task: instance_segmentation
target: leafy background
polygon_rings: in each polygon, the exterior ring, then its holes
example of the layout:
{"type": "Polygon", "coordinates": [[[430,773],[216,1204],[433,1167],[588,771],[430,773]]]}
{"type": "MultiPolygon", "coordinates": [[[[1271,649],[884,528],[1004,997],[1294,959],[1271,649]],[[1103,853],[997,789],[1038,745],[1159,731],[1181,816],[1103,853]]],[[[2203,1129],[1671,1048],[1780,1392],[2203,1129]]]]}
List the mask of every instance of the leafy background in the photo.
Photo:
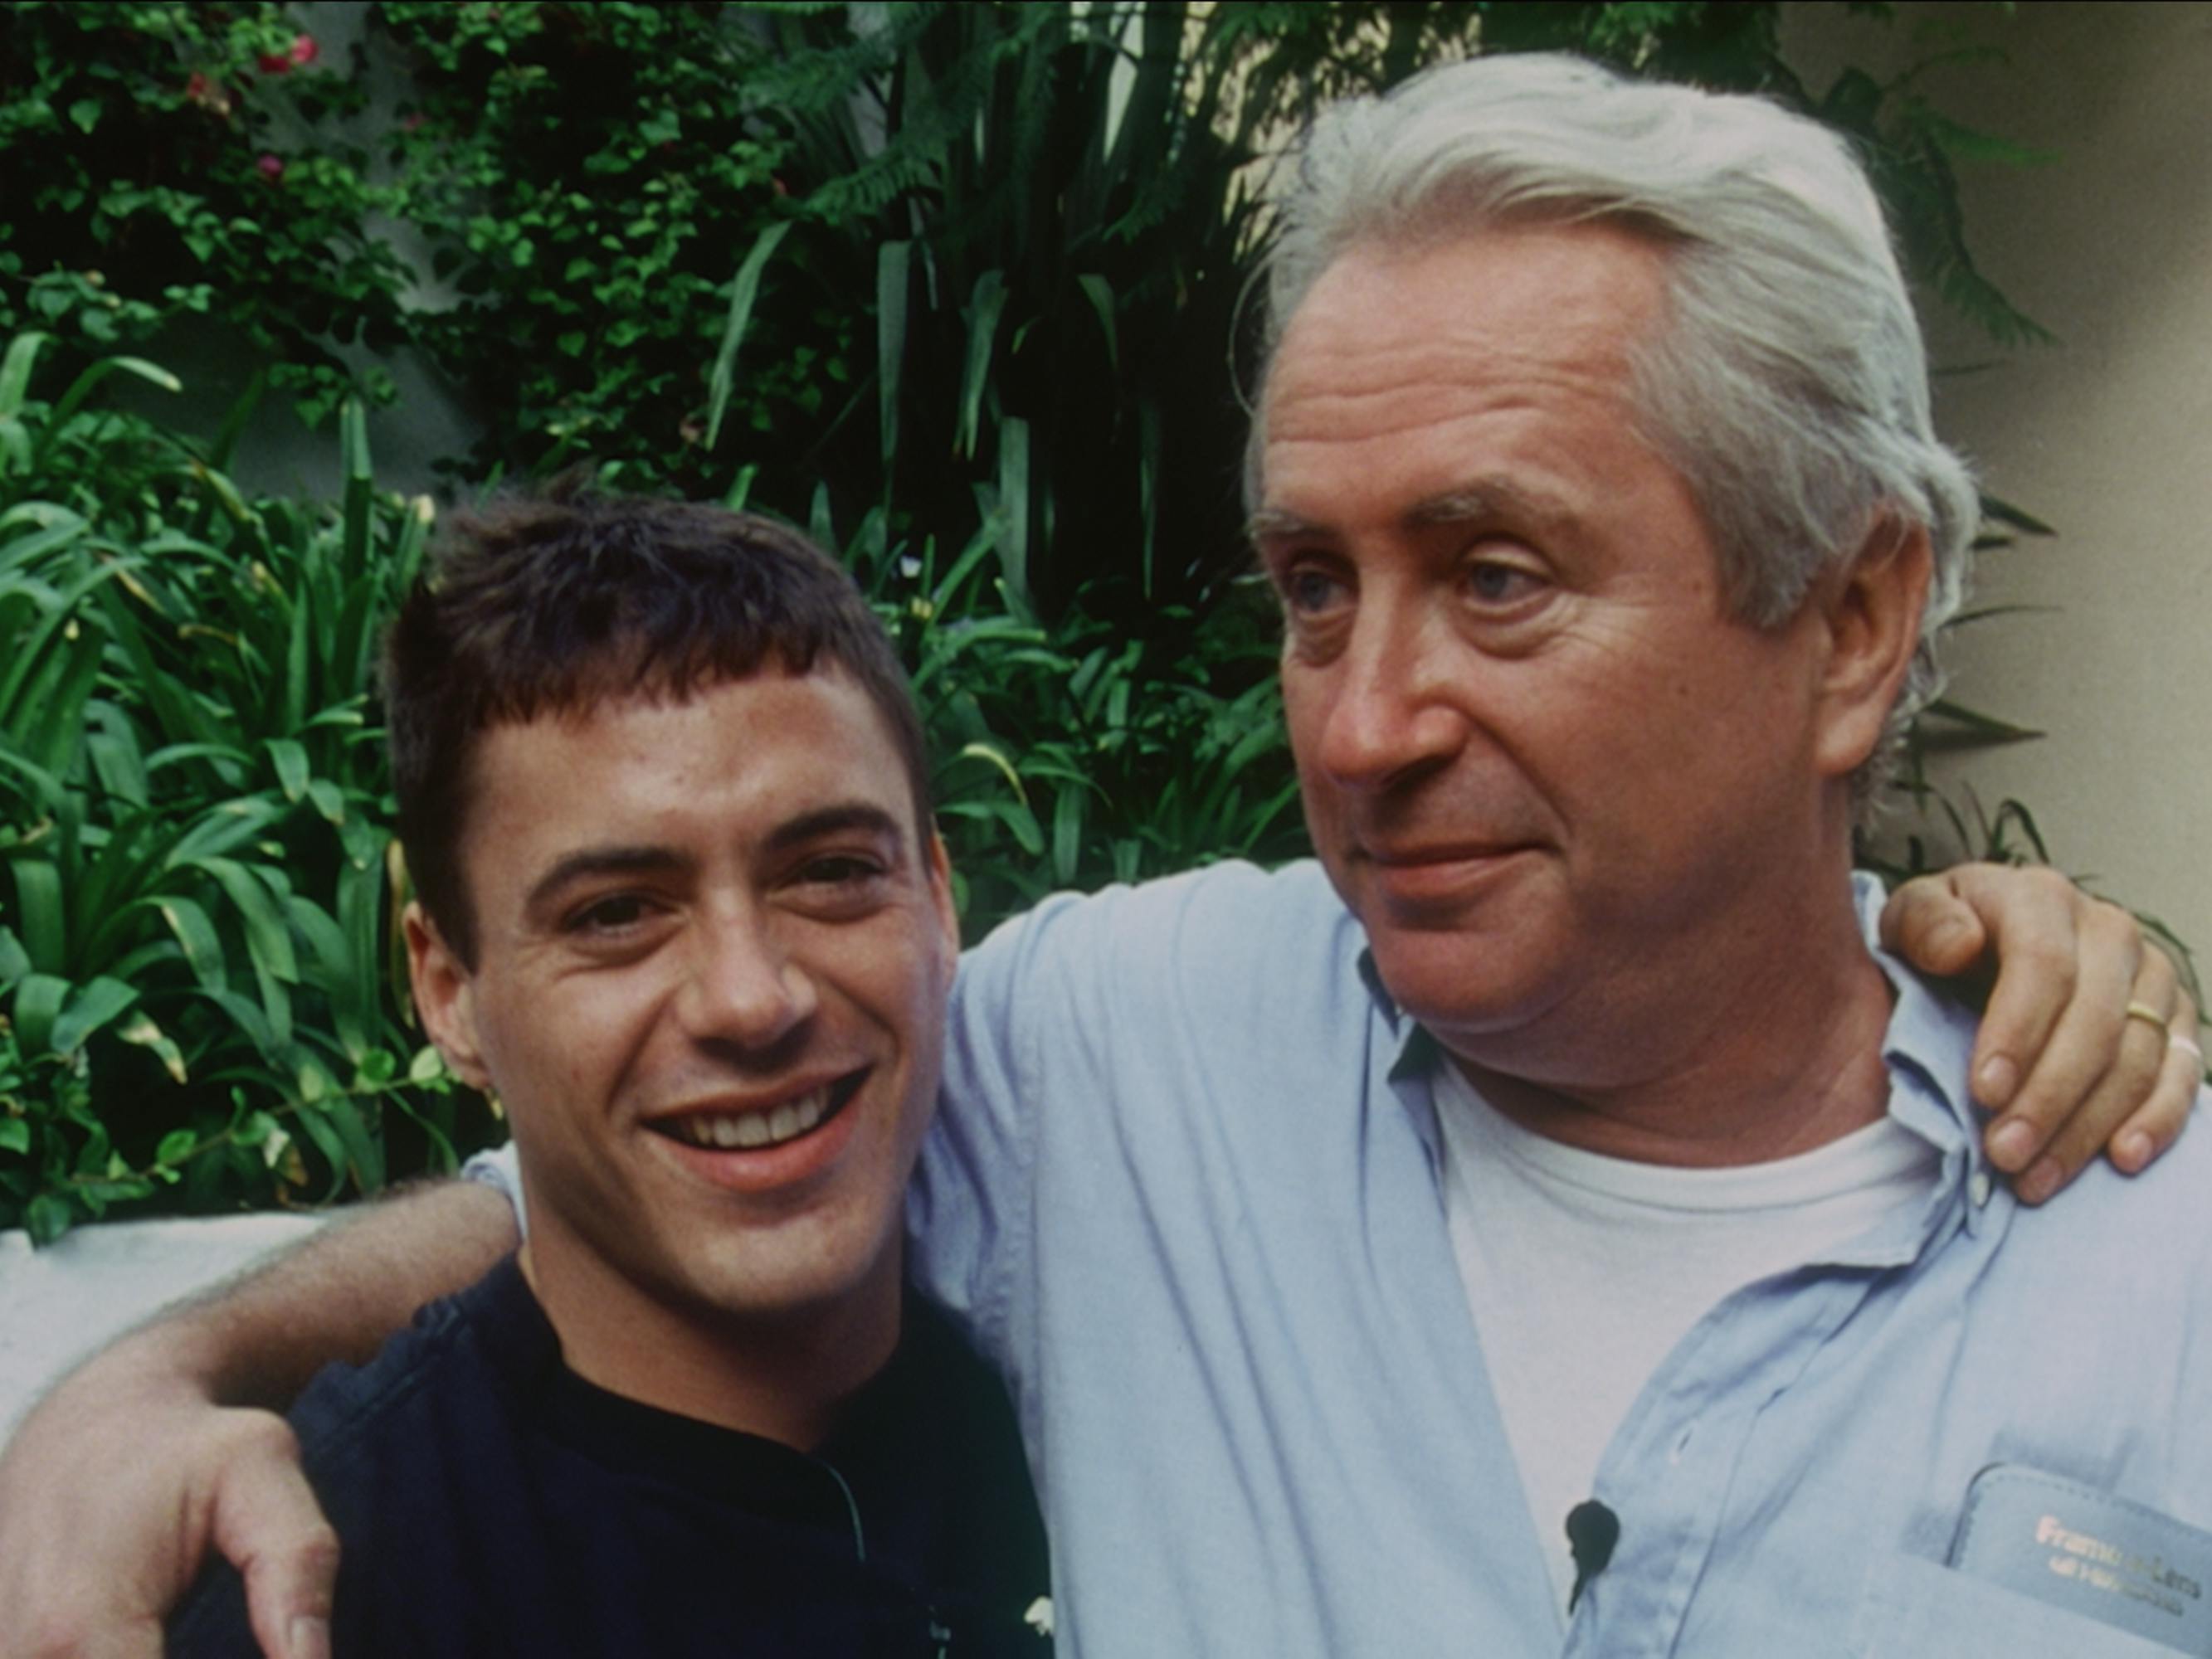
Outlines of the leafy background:
{"type": "MultiPolygon", "coordinates": [[[[410,1019],[392,929],[401,885],[371,672],[376,630],[415,571],[442,498],[589,460],[616,486],[720,499],[784,515],[841,552],[896,635],[924,704],[964,921],[972,933],[1053,888],[1133,878],[1223,855],[1284,859],[1304,845],[1272,678],[1273,622],[1243,574],[1237,485],[1248,279],[1268,230],[1257,198],[1263,155],[1322,100],[1474,51],[1570,47],[1644,73],[1766,91],[1847,131],[1865,149],[1923,284],[2005,344],[2037,333],[1975,267],[1960,225],[1954,161],[2013,153],[1942,116],[1902,76],[1847,70],[1816,89],[1790,73],[1771,4],[422,4],[388,0],[348,11],[276,4],[25,3],[0,11],[0,1220],[45,1242],[90,1216],[320,1202],[453,1161],[501,1132],[491,1109],[450,1082],[410,1019]],[[472,420],[427,495],[378,488],[366,415],[394,405],[399,359],[424,362],[472,420]],[[245,490],[242,434],[264,433],[272,407],[307,425],[338,457],[336,499],[245,490]],[[218,418],[186,417],[165,358],[246,365],[218,418]]],[[[2011,803],[1984,824],[1957,819],[1961,845],[2012,854],[2034,847],[2033,818],[2011,803]]],[[[1975,741],[2019,734],[1988,714],[1948,704],[1931,728],[1975,741]]],[[[1992,519],[2000,538],[2041,527],[2010,509],[1992,519]]]]}

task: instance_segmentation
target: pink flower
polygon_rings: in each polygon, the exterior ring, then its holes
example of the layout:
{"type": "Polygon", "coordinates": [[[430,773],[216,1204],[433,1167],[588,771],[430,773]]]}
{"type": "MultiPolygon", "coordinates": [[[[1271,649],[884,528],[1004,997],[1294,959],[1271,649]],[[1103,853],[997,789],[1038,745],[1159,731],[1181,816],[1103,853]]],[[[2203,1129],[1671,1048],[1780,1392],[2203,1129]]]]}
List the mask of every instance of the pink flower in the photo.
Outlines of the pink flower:
{"type": "Polygon", "coordinates": [[[188,79],[185,93],[188,101],[222,118],[228,119],[231,112],[230,100],[224,88],[203,72],[194,71],[188,79]]]}
{"type": "Polygon", "coordinates": [[[284,52],[259,55],[257,60],[258,69],[265,74],[278,75],[289,73],[295,66],[313,63],[319,56],[319,47],[311,36],[303,33],[296,36],[284,52]]]}
{"type": "Polygon", "coordinates": [[[281,158],[272,154],[263,154],[256,162],[257,171],[264,180],[273,185],[280,181],[285,171],[285,163],[281,158]]]}

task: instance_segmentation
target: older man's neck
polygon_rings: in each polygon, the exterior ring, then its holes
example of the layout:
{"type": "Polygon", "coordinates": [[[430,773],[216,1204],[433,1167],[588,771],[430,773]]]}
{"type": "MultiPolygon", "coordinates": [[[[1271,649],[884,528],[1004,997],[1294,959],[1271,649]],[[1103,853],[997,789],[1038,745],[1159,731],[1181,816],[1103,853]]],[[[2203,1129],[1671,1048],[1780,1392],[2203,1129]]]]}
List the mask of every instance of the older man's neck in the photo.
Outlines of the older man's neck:
{"type": "Polygon", "coordinates": [[[1849,905],[1824,912],[1778,959],[1761,968],[1743,964],[1711,983],[1692,965],[1673,979],[1673,993],[1583,1024],[1581,1042],[1545,1045],[1525,1067],[1509,1052],[1454,1057],[1488,1101],[1526,1127],[1563,1143],[1634,1161],[1690,1167],[1739,1165],[1771,1161],[1815,1149],[1876,1121],[1886,1111],[1889,1088],[1882,1048],[1892,1003],[1889,984],[1864,946],[1849,905]]]}

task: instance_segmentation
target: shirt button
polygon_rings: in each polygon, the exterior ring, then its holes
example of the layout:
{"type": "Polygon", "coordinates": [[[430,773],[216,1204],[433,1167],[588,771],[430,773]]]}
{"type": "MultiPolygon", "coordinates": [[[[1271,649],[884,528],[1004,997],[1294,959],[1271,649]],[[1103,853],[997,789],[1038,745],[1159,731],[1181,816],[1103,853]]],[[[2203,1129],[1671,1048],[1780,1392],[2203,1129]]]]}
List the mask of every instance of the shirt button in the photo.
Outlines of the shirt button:
{"type": "Polygon", "coordinates": [[[1985,1206],[1990,1199],[1992,1189],[1991,1179],[1985,1170],[1977,1170],[1972,1175],[1968,1184],[1969,1194],[1973,1205],[1978,1208],[1985,1206]]]}

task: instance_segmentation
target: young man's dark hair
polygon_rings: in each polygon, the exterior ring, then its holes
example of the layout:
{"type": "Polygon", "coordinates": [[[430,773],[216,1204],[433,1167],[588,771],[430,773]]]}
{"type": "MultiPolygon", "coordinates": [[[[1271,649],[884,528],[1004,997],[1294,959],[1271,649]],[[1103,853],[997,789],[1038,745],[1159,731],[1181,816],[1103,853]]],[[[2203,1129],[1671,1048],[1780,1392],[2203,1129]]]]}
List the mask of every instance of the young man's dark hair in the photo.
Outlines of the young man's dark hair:
{"type": "Polygon", "coordinates": [[[906,767],[918,828],[927,828],[930,811],[928,767],[922,731],[902,670],[884,630],[845,573],[798,532],[757,515],[672,500],[599,495],[580,487],[557,487],[543,496],[511,497],[453,517],[434,555],[434,569],[404,604],[386,638],[383,680],[400,835],[418,898],[464,962],[475,958],[475,927],[456,860],[468,805],[471,757],[477,736],[495,724],[577,714],[613,697],[679,700],[711,681],[746,678],[770,664],[801,674],[826,661],[849,675],[878,708],[906,767]]]}

